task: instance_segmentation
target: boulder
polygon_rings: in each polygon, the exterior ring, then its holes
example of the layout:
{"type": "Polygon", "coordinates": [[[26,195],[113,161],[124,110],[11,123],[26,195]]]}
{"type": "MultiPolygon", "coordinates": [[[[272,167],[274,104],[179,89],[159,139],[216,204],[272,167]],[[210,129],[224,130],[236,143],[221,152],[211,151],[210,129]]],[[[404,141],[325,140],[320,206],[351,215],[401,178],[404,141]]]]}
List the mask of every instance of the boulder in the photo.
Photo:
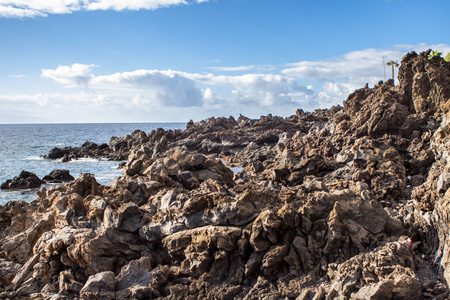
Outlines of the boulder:
{"type": "Polygon", "coordinates": [[[152,282],[153,277],[150,271],[151,269],[151,260],[147,257],[143,257],[138,260],[131,261],[128,265],[124,266],[116,277],[117,285],[117,290],[120,291],[134,286],[142,286],[146,287],[152,282]]]}
{"type": "Polygon", "coordinates": [[[90,276],[80,292],[80,296],[86,299],[115,299],[115,291],[117,283],[113,272],[108,271],[106,272],[101,272],[94,275],[90,276]]]}
{"type": "Polygon", "coordinates": [[[43,177],[43,181],[47,182],[48,183],[58,183],[69,182],[75,180],[75,178],[74,177],[70,175],[69,170],[62,170],[56,169],[58,170],[54,170],[49,174],[43,177]]]}
{"type": "Polygon", "coordinates": [[[30,189],[39,188],[42,184],[46,183],[38,177],[33,173],[24,170],[20,174],[20,175],[6,181],[5,183],[1,184],[0,188],[3,190],[15,190],[30,189]]]}

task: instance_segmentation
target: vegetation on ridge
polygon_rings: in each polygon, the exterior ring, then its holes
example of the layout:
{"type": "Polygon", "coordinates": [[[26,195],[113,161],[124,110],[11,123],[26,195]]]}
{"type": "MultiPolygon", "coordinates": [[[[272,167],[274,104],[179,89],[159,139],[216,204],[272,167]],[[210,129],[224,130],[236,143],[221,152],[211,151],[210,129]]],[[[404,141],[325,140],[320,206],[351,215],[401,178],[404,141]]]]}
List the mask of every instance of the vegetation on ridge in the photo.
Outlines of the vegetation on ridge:
{"type": "Polygon", "coordinates": [[[387,64],[388,66],[392,66],[392,78],[394,81],[395,83],[394,74],[394,67],[397,67],[398,69],[399,65],[397,61],[390,60],[387,64]]]}

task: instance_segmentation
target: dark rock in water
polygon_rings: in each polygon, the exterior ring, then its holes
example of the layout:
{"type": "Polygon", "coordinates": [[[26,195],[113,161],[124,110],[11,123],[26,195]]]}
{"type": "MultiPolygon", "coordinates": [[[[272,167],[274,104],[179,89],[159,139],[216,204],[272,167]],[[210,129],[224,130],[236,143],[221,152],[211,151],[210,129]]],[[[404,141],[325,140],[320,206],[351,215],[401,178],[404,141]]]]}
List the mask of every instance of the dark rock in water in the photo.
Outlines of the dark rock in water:
{"type": "Polygon", "coordinates": [[[89,149],[97,149],[99,147],[96,143],[87,141],[82,145],[82,148],[89,149]]]}
{"type": "Polygon", "coordinates": [[[61,170],[57,169],[53,171],[48,175],[44,176],[43,180],[48,183],[56,183],[69,182],[75,180],[75,179],[71,174],[70,176],[69,170],[61,170]]]}
{"type": "MultiPolygon", "coordinates": [[[[123,145],[119,147],[114,143],[109,145],[105,143],[99,145],[95,143],[87,141],[80,147],[68,147],[60,148],[56,147],[50,150],[49,153],[44,156],[45,159],[59,159],[63,162],[67,162],[81,158],[87,158],[102,159],[118,161],[119,160],[125,160],[128,155],[130,151],[130,146],[128,146],[128,140],[132,138],[133,135],[120,138],[126,141],[120,145],[123,145]]],[[[139,142],[140,140],[134,141],[139,142]]]]}
{"type": "Polygon", "coordinates": [[[67,149],[63,149],[56,147],[52,149],[51,149],[48,154],[44,156],[44,158],[49,159],[58,159],[63,157],[68,152],[67,149]]]}
{"type": "Polygon", "coordinates": [[[77,160],[78,158],[76,154],[74,153],[67,153],[61,158],[61,162],[68,162],[73,160],[77,160]]]}
{"type": "Polygon", "coordinates": [[[15,190],[28,189],[39,188],[42,184],[46,183],[33,173],[24,170],[20,174],[20,175],[8,180],[4,183],[2,184],[0,188],[3,190],[15,190]]]}

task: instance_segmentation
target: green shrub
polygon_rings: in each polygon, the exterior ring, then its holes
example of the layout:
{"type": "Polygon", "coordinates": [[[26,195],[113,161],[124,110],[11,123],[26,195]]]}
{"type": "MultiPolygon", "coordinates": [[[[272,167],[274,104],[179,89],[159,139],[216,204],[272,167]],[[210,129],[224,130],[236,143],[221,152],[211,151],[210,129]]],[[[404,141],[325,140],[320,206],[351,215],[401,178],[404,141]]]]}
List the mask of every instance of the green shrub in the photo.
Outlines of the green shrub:
{"type": "Polygon", "coordinates": [[[436,56],[440,57],[442,54],[443,53],[436,50],[432,50],[430,54],[428,55],[428,59],[432,59],[431,58],[436,56]]]}
{"type": "Polygon", "coordinates": [[[445,61],[450,62],[450,52],[448,53],[447,54],[444,59],[445,61]]]}

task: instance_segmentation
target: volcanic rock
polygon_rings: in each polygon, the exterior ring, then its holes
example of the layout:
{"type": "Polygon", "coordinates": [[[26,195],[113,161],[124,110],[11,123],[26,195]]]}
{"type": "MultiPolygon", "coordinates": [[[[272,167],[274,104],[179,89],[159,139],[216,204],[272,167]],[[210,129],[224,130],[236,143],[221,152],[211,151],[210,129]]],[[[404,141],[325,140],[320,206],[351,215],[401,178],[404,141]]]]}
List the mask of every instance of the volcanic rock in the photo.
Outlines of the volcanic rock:
{"type": "Polygon", "coordinates": [[[30,189],[39,188],[42,184],[46,183],[38,177],[33,173],[24,170],[20,174],[20,175],[6,181],[5,183],[1,184],[1,189],[4,190],[13,190],[30,189]]]}
{"type": "Polygon", "coordinates": [[[122,175],[109,186],[101,186],[91,174],[82,174],[74,182],[41,190],[36,202],[12,202],[0,207],[0,297],[31,296],[94,299],[403,299],[445,299],[449,297],[450,267],[450,194],[449,190],[450,158],[450,130],[449,111],[450,63],[436,57],[429,60],[426,53],[405,55],[399,70],[399,87],[390,81],[357,90],[340,106],[308,113],[301,110],[286,118],[269,115],[253,121],[247,117],[211,118],[195,123],[190,121],[184,130],[155,130],[147,134],[139,130],[127,136],[111,138],[109,146],[87,143],[75,150],[52,150],[52,157],[92,157],[114,159],[129,156],[122,175]],[[235,175],[229,165],[240,169],[235,175]]]}
{"type": "Polygon", "coordinates": [[[75,179],[71,174],[70,176],[69,170],[60,170],[56,169],[58,170],[54,170],[49,174],[43,177],[43,180],[48,183],[58,183],[69,182],[75,180],[75,179]]]}

